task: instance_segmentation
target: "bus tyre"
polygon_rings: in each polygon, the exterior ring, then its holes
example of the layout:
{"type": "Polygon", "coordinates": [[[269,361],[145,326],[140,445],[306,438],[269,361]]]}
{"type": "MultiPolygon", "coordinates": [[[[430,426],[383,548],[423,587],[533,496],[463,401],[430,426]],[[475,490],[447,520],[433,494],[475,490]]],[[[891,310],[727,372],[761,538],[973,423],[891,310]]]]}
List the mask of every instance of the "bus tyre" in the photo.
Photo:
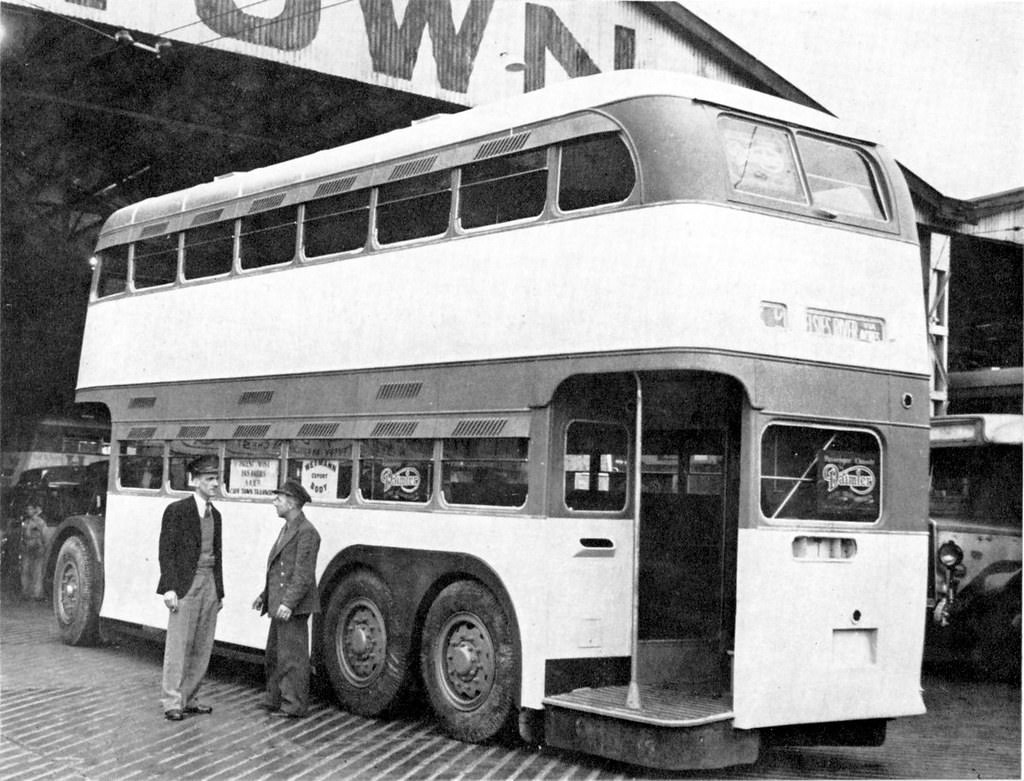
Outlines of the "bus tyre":
{"type": "Polygon", "coordinates": [[[53,607],[63,642],[70,645],[88,645],[98,640],[99,616],[100,565],[87,542],[78,536],[72,536],[65,540],[59,551],[54,572],[53,585],[53,607]]]}
{"type": "Polygon", "coordinates": [[[478,582],[462,581],[447,586],[431,605],[424,623],[421,656],[421,672],[431,705],[447,734],[457,739],[469,742],[483,742],[511,727],[518,692],[518,668],[514,629],[504,609],[492,593],[478,582]]]}
{"type": "Polygon", "coordinates": [[[407,687],[410,668],[408,647],[404,646],[400,638],[405,636],[394,625],[393,597],[386,583],[372,572],[358,571],[345,577],[331,595],[323,626],[323,658],[335,697],[346,710],[364,716],[377,716],[391,709],[400,699],[407,687]]]}

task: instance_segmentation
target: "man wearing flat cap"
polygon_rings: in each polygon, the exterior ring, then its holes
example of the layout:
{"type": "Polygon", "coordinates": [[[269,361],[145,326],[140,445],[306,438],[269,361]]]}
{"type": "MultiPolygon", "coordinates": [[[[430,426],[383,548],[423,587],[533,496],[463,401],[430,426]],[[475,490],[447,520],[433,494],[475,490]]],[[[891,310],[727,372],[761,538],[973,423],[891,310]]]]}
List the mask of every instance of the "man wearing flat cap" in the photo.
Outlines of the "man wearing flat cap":
{"type": "Polygon", "coordinates": [[[221,552],[221,513],[211,503],[219,485],[219,462],[217,457],[207,456],[191,461],[188,468],[194,491],[193,495],[168,505],[163,515],[159,543],[160,580],[157,589],[168,610],[168,626],[165,643],[162,682],[162,703],[166,719],[180,722],[186,714],[209,714],[213,709],[196,698],[207,669],[214,642],[217,617],[224,595],[221,552]]]}
{"type": "Polygon", "coordinates": [[[268,557],[264,589],[253,603],[253,608],[269,616],[271,621],[265,653],[266,691],[260,706],[275,716],[297,718],[304,716],[308,707],[310,666],[309,615],[321,612],[315,572],[321,537],[304,515],[302,508],[311,498],[299,481],[289,479],[275,492],[274,507],[285,523],[268,557]]]}

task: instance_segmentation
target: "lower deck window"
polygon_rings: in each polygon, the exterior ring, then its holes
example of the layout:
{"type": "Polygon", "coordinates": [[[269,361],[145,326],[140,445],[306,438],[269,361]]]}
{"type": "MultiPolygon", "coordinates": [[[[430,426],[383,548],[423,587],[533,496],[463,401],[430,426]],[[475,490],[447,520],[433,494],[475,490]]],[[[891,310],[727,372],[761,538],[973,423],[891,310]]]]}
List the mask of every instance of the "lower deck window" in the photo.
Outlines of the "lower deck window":
{"type": "Polygon", "coordinates": [[[164,444],[160,441],[138,440],[129,440],[120,442],[118,460],[118,483],[123,488],[133,488],[157,490],[161,488],[163,479],[163,466],[164,444]]]}
{"type": "Polygon", "coordinates": [[[432,458],[434,441],[427,439],[364,440],[361,445],[360,464],[360,491],[363,498],[372,501],[390,501],[420,503],[427,503],[432,495],[433,469],[432,458]]]}
{"type": "Polygon", "coordinates": [[[462,438],[444,440],[441,481],[444,500],[450,505],[475,505],[509,507],[519,507],[525,503],[527,494],[527,472],[528,438],[462,438]]]}
{"type": "Polygon", "coordinates": [[[223,481],[225,492],[233,496],[252,498],[272,498],[275,490],[279,487],[279,476],[281,444],[278,440],[247,439],[249,440],[229,440],[225,446],[224,471],[223,481]]]}
{"type": "Polygon", "coordinates": [[[179,439],[171,441],[169,449],[169,480],[171,489],[179,491],[189,491],[193,489],[188,472],[188,468],[191,463],[199,458],[208,456],[219,457],[220,449],[220,442],[208,440],[199,440],[179,439]]]}
{"type": "Polygon", "coordinates": [[[806,426],[774,424],[766,428],[762,437],[761,458],[761,510],[770,519],[786,519],[873,522],[880,517],[880,447],[878,439],[869,432],[806,426]]]}
{"type": "Polygon", "coordinates": [[[565,502],[568,508],[574,510],[607,511],[622,511],[626,504],[628,437],[627,429],[618,424],[584,421],[573,421],[567,428],[564,454],[565,502]]]}
{"type": "Polygon", "coordinates": [[[352,460],[352,442],[347,440],[295,440],[289,443],[287,466],[287,478],[297,480],[308,492],[313,501],[326,501],[343,500],[349,497],[351,490],[353,465],[352,460]]]}

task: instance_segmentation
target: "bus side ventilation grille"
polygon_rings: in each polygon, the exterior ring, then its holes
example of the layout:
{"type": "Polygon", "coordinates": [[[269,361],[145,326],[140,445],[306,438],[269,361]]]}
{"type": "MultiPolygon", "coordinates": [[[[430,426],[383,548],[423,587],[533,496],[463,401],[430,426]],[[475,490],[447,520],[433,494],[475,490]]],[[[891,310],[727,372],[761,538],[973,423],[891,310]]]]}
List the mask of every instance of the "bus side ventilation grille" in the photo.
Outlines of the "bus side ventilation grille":
{"type": "Polygon", "coordinates": [[[857,543],[855,539],[811,536],[801,536],[794,539],[792,545],[793,558],[799,560],[822,561],[837,561],[853,559],[857,554],[857,543]]]}
{"type": "Polygon", "coordinates": [[[393,181],[404,178],[428,172],[432,169],[437,159],[437,155],[423,158],[396,165],[389,177],[389,181],[393,181]]]}
{"type": "Polygon", "coordinates": [[[339,423],[305,423],[300,428],[298,432],[298,438],[328,438],[334,435],[339,427],[339,423]]]}
{"type": "Polygon", "coordinates": [[[197,214],[191,221],[191,227],[194,227],[208,224],[218,220],[223,212],[223,208],[197,214]]]}
{"type": "Polygon", "coordinates": [[[507,419],[463,419],[458,422],[451,434],[452,437],[498,437],[508,421],[507,419]]]}
{"type": "Polygon", "coordinates": [[[180,427],[176,437],[179,439],[199,439],[203,438],[208,434],[210,427],[208,426],[190,425],[180,427]]]}
{"type": "Polygon", "coordinates": [[[375,425],[369,436],[377,438],[396,437],[409,437],[413,436],[419,423],[415,421],[381,421],[375,425]]]}
{"type": "Polygon", "coordinates": [[[139,238],[142,239],[148,238],[162,234],[166,232],[170,222],[163,222],[147,226],[141,230],[139,238]]]}
{"type": "Polygon", "coordinates": [[[255,391],[246,391],[241,394],[238,400],[238,405],[267,404],[273,399],[274,391],[270,390],[259,390],[255,391]]]}
{"type": "Polygon", "coordinates": [[[529,132],[490,141],[481,145],[473,159],[478,160],[498,155],[511,153],[521,150],[525,145],[531,134],[529,132]]]}
{"type": "Polygon", "coordinates": [[[416,397],[421,393],[423,382],[413,382],[411,383],[393,383],[380,385],[376,396],[377,400],[411,399],[416,397]]]}
{"type": "Polygon", "coordinates": [[[129,408],[134,409],[153,408],[156,403],[156,396],[148,396],[146,397],[131,397],[129,404],[129,408]]]}
{"type": "Polygon", "coordinates": [[[126,440],[141,440],[150,439],[156,434],[156,427],[134,427],[129,430],[126,440]]]}
{"type": "Polygon", "coordinates": [[[252,439],[265,438],[270,428],[269,424],[244,424],[237,427],[234,432],[232,438],[237,439],[252,439]]]}
{"type": "Polygon", "coordinates": [[[327,181],[320,184],[314,193],[313,198],[321,198],[337,194],[348,191],[354,184],[356,180],[357,176],[350,176],[344,178],[327,181]]]}
{"type": "Polygon", "coordinates": [[[281,193],[276,195],[260,198],[253,201],[248,210],[248,214],[275,208],[281,205],[285,197],[285,193],[281,193]]]}

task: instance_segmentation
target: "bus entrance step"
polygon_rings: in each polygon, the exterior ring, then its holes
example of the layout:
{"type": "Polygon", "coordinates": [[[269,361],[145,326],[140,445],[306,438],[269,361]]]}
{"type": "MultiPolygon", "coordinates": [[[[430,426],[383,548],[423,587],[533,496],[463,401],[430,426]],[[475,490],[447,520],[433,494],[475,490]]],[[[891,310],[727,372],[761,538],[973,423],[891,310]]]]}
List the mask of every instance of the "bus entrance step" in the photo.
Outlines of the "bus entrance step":
{"type": "Polygon", "coordinates": [[[545,743],[555,747],[597,755],[627,763],[670,770],[711,769],[756,762],[760,747],[760,732],[733,729],[731,698],[696,695],[667,688],[645,685],[640,687],[640,709],[633,709],[626,706],[627,687],[621,686],[582,689],[545,698],[545,743]]]}

